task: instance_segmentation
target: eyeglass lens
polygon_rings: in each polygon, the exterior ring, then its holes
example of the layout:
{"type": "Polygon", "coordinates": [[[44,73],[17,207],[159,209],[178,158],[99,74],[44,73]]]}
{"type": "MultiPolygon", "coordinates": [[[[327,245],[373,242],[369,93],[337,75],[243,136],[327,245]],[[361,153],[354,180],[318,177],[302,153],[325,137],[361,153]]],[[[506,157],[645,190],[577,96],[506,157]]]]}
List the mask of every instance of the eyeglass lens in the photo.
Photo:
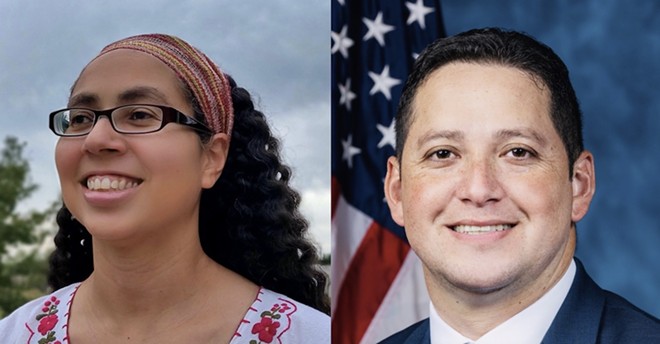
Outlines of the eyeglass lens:
{"type": "MultiPolygon", "coordinates": [[[[144,105],[130,105],[115,109],[111,114],[111,118],[113,126],[117,131],[125,133],[140,133],[158,130],[161,126],[163,118],[163,112],[159,107],[144,105]]],[[[96,121],[96,115],[93,111],[85,109],[67,109],[56,113],[54,120],[55,128],[59,134],[66,135],[78,135],[90,133],[96,121]]]]}

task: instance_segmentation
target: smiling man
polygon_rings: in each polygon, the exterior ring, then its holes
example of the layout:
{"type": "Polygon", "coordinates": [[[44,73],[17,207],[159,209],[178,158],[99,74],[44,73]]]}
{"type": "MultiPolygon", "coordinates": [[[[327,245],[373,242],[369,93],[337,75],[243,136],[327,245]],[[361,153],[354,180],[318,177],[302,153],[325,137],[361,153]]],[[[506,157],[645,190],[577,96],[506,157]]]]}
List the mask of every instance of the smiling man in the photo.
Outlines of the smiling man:
{"type": "Polygon", "coordinates": [[[586,213],[595,191],[594,157],[583,148],[580,109],[565,65],[550,48],[523,34],[495,29],[480,29],[436,41],[419,57],[404,89],[397,117],[397,156],[389,159],[385,187],[386,197],[394,220],[405,228],[410,244],[422,261],[431,304],[430,317],[386,339],[383,343],[624,343],[660,341],[660,322],[618,296],[599,288],[590,278],[574,255],[576,244],[576,224],[586,213]]]}

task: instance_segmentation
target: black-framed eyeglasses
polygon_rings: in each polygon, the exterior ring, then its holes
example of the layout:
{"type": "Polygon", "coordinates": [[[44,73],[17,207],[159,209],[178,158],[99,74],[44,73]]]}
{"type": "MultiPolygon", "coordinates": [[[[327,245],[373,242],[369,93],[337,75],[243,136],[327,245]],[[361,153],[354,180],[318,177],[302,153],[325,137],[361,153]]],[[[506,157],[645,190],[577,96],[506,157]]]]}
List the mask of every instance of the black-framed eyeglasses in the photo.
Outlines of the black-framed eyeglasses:
{"type": "Polygon", "coordinates": [[[101,115],[109,118],[112,127],[116,132],[124,134],[142,134],[155,132],[160,130],[169,123],[176,123],[191,127],[196,130],[207,133],[213,133],[208,127],[196,119],[186,115],[173,108],[161,105],[141,104],[131,104],[105,110],[96,110],[85,108],[67,108],[52,112],[49,117],[49,127],[56,135],[66,137],[83,136],[89,134],[101,115]]]}

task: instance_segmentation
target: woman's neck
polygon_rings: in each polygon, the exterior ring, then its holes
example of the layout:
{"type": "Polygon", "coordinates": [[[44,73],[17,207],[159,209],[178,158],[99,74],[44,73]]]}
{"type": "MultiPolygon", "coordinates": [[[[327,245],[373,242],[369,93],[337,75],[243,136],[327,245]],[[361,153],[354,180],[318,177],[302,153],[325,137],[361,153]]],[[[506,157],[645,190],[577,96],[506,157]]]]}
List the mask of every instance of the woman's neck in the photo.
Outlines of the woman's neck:
{"type": "Polygon", "coordinates": [[[90,277],[85,283],[85,288],[95,295],[95,299],[106,303],[103,308],[107,310],[114,310],[117,314],[128,312],[135,315],[144,312],[159,312],[158,307],[162,298],[167,298],[169,306],[174,302],[184,302],[195,294],[197,288],[202,288],[209,277],[217,274],[226,275],[224,269],[216,264],[199,249],[182,246],[174,247],[166,250],[161,248],[149,247],[136,250],[127,249],[117,250],[101,247],[95,242],[94,257],[94,271],[90,277]]]}
{"type": "Polygon", "coordinates": [[[187,326],[191,323],[199,323],[201,314],[219,314],[220,304],[225,303],[229,327],[236,326],[256,295],[258,287],[238,274],[214,262],[203,251],[195,234],[190,238],[180,238],[169,240],[164,236],[147,241],[138,246],[121,246],[94,241],[94,272],[78,289],[73,308],[73,319],[78,314],[83,314],[95,323],[114,333],[146,333],[187,326]]]}

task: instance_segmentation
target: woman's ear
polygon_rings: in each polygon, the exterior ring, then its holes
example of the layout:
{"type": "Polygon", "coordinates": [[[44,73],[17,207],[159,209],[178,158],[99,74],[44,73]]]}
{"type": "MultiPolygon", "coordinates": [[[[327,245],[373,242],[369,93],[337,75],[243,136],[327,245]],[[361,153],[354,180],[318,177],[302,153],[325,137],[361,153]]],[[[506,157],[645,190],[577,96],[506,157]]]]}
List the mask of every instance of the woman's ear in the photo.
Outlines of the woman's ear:
{"type": "Polygon", "coordinates": [[[222,172],[226,162],[229,145],[229,138],[227,134],[223,133],[218,133],[213,136],[207,144],[204,144],[202,171],[202,179],[201,183],[203,188],[207,189],[212,187],[216,183],[222,172]]]}
{"type": "Polygon", "coordinates": [[[583,218],[587,212],[591,201],[594,195],[596,186],[595,181],[595,171],[593,155],[588,151],[583,151],[573,165],[572,188],[573,193],[572,214],[572,221],[576,222],[583,218]]]}

